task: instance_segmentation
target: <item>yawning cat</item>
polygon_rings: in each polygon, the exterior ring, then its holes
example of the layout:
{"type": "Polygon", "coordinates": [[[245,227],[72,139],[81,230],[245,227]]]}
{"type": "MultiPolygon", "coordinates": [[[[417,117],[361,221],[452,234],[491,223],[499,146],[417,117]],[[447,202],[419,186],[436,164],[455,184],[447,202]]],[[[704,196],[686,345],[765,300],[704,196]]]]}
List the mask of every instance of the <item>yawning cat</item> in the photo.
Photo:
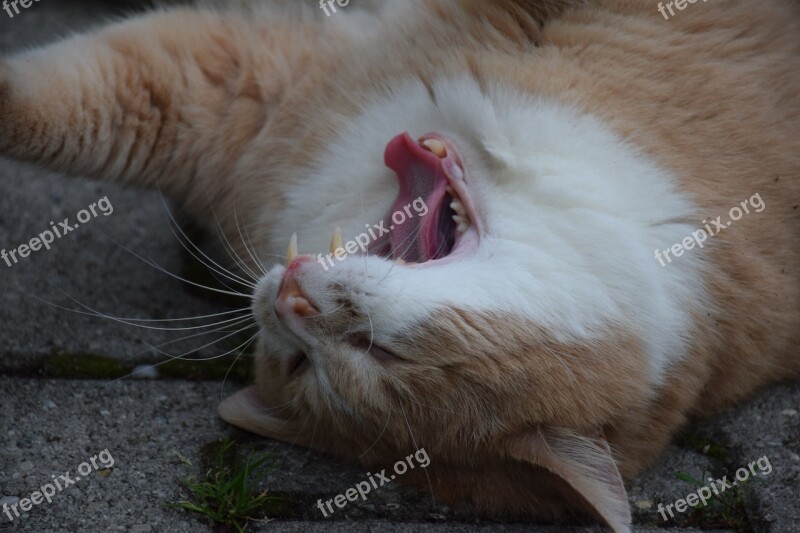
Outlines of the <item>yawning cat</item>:
{"type": "Polygon", "coordinates": [[[800,4],[793,0],[714,0],[665,20],[650,0],[396,0],[370,12],[353,3],[328,18],[316,8],[266,6],[225,10],[178,8],[159,11],[0,61],[0,152],[66,172],[162,189],[213,231],[218,220],[246,263],[242,276],[258,272],[251,306],[260,327],[256,384],[223,402],[223,418],[251,431],[380,468],[425,447],[431,466],[402,476],[446,501],[468,503],[487,516],[546,519],[580,507],[619,532],[629,529],[630,517],[624,484],[655,458],[685,421],[740,399],[761,385],[800,374],[800,4]]]}

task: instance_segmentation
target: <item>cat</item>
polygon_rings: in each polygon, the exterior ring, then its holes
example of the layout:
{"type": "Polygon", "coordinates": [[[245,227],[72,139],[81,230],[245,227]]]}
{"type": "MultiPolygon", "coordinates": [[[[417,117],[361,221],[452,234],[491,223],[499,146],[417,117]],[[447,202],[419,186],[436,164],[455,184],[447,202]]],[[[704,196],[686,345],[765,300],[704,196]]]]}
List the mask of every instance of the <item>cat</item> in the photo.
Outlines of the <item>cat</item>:
{"type": "Polygon", "coordinates": [[[465,503],[484,516],[544,520],[585,511],[616,531],[628,531],[631,519],[624,484],[651,464],[685,422],[741,400],[764,385],[800,375],[800,209],[800,5],[790,0],[716,0],[663,19],[653,2],[641,0],[403,0],[361,10],[355,2],[328,18],[312,5],[214,9],[179,7],[160,10],[0,60],[0,153],[72,174],[161,189],[212,232],[218,220],[253,279],[252,309],[259,326],[255,384],[224,401],[219,414],[244,429],[378,469],[424,447],[431,465],[402,476],[445,502],[465,503]],[[734,215],[723,230],[698,238],[712,219],[734,215]],[[402,209],[421,201],[426,214],[402,209]]]}

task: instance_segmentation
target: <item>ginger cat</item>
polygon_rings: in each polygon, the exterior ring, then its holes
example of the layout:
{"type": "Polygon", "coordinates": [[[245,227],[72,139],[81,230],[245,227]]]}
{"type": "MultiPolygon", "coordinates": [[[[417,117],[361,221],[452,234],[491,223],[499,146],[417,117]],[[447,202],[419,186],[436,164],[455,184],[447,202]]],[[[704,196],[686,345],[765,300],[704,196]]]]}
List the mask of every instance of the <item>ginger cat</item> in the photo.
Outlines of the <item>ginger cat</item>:
{"type": "Polygon", "coordinates": [[[467,502],[486,515],[546,520],[575,509],[588,511],[616,531],[628,531],[630,519],[624,484],[653,460],[687,419],[736,402],[767,383],[800,375],[800,4],[792,0],[720,0],[693,4],[666,21],[650,0],[386,0],[377,11],[360,10],[355,2],[328,18],[313,6],[162,10],[0,60],[0,153],[70,173],[162,189],[213,231],[212,208],[253,275],[253,313],[260,326],[256,384],[225,401],[219,411],[227,421],[262,435],[311,447],[373,468],[388,465],[424,446],[432,464],[402,476],[448,502],[467,502]],[[294,232],[288,265],[279,260],[294,232]]]}

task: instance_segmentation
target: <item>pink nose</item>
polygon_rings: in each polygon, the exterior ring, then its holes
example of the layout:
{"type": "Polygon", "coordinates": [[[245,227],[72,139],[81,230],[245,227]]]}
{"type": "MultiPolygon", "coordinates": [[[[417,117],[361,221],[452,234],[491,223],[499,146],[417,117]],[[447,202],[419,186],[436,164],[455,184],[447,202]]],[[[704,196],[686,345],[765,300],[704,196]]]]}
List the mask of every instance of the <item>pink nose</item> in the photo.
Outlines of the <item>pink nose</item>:
{"type": "Polygon", "coordinates": [[[278,296],[275,304],[276,312],[281,316],[285,318],[291,315],[296,315],[304,318],[314,316],[319,314],[319,310],[314,307],[303,293],[295,275],[302,263],[310,259],[310,258],[302,256],[295,259],[289,266],[284,274],[278,296]]]}

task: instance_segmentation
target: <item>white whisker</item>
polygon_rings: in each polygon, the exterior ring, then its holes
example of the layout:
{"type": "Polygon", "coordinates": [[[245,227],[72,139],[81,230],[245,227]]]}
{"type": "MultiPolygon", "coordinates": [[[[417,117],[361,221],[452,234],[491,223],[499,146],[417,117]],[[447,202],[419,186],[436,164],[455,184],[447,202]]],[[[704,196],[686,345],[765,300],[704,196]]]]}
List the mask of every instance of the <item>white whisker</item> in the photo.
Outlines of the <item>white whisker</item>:
{"type": "MultiPolygon", "coordinates": [[[[233,210],[234,214],[234,219],[241,242],[247,252],[255,265],[260,269],[263,275],[267,275],[267,272],[260,261],[248,245],[249,241],[252,247],[248,234],[247,241],[242,234],[242,231],[238,221],[238,217],[235,202],[234,204],[233,210]]],[[[247,235],[247,229],[245,226],[245,232],[247,235]]]]}
{"type": "Polygon", "coordinates": [[[380,440],[383,435],[388,427],[392,412],[391,409],[391,403],[389,404],[390,408],[389,413],[388,412],[386,422],[382,430],[378,436],[372,444],[362,453],[358,457],[360,458],[367,454],[380,440]]]}
{"type": "Polygon", "coordinates": [[[105,235],[105,237],[130,254],[138,259],[171,277],[188,284],[194,286],[213,292],[228,295],[246,298],[251,298],[251,296],[237,291],[229,290],[224,290],[206,286],[195,282],[190,281],[168,271],[159,265],[139,255],[109,236],[105,235]]]}
{"type": "Polygon", "coordinates": [[[253,341],[257,338],[261,331],[257,331],[252,337],[238,347],[240,350],[238,354],[231,365],[223,378],[220,389],[220,398],[222,398],[224,388],[227,378],[241,356],[247,349],[253,341]]]}
{"type": "MultiPolygon", "coordinates": [[[[416,450],[418,451],[420,448],[416,441],[416,439],[414,436],[409,422],[401,402],[399,405],[409,432],[409,434],[416,450]]],[[[437,505],[436,504],[434,493],[431,481],[428,473],[426,469],[423,469],[425,473],[427,479],[431,494],[433,505],[437,505]]]]}
{"type": "MultiPolygon", "coordinates": [[[[138,339],[153,350],[169,358],[151,366],[155,368],[171,361],[181,359],[190,354],[217,343],[256,326],[254,323],[250,325],[230,333],[214,341],[192,350],[177,356],[172,355],[163,351],[141,339],[138,339]]],[[[235,349],[220,355],[206,358],[198,358],[186,359],[191,362],[200,361],[204,361],[216,359],[222,357],[235,350],[235,349]]],[[[133,375],[133,372],[114,380],[114,382],[124,379],[133,375]]]]}
{"type": "Polygon", "coordinates": [[[221,266],[200,249],[198,246],[191,241],[174,218],[162,193],[161,196],[165,211],[169,217],[171,222],[169,226],[179,243],[194,257],[212,271],[217,272],[231,280],[244,285],[252,289],[256,286],[251,282],[233,273],[221,266]],[[213,265],[224,272],[220,273],[194,254],[175,233],[176,228],[183,237],[187,241],[205,258],[213,265]]]}
{"type": "Polygon", "coordinates": [[[178,328],[166,328],[150,326],[129,322],[123,319],[104,314],[82,303],[64,291],[59,291],[77,304],[91,312],[80,311],[49,302],[34,295],[32,297],[42,302],[57,308],[79,314],[103,318],[134,327],[153,330],[166,331],[183,331],[201,329],[242,320],[249,320],[251,317],[235,317],[222,321],[203,325],[178,328]]]}
{"type": "Polygon", "coordinates": [[[251,277],[254,281],[258,281],[260,277],[239,255],[232,243],[228,239],[222,228],[221,223],[212,205],[211,210],[217,226],[217,232],[228,255],[241,270],[251,277]]]}

